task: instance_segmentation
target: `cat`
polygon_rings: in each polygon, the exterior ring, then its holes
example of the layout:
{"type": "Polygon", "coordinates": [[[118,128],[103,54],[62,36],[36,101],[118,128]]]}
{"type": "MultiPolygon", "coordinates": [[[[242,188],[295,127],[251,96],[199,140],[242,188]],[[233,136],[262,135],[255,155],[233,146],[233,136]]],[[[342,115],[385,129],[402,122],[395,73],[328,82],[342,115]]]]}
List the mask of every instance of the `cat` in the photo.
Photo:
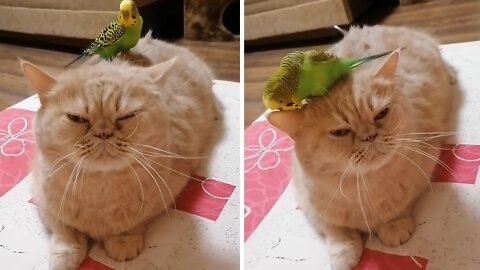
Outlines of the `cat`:
{"type": "Polygon", "coordinates": [[[456,123],[456,112],[461,102],[461,93],[456,83],[455,71],[445,63],[440,54],[437,43],[427,34],[400,27],[375,26],[371,27],[352,27],[342,40],[330,49],[333,54],[342,57],[362,57],[392,50],[396,50],[386,58],[376,60],[358,67],[331,87],[326,96],[312,98],[301,110],[273,112],[267,117],[270,123],[288,134],[295,142],[294,152],[293,179],[297,201],[311,224],[325,239],[332,270],[345,270],[354,268],[362,255],[364,234],[370,234],[389,246],[397,246],[408,241],[415,229],[411,213],[415,201],[430,184],[429,178],[435,166],[442,140],[452,134],[456,123]]]}
{"type": "Polygon", "coordinates": [[[164,212],[173,214],[172,209],[168,209],[185,186],[189,176],[202,165],[202,158],[208,151],[208,146],[221,118],[221,113],[212,91],[212,75],[208,66],[187,49],[153,39],[149,32],[127,56],[120,56],[113,61],[97,61],[93,58],[77,68],[66,70],[55,79],[34,65],[25,61],[21,63],[24,74],[38,94],[41,106],[34,118],[34,135],[36,147],[33,170],[33,193],[41,220],[50,234],[49,253],[50,269],[59,270],[76,269],[86,257],[89,239],[102,243],[107,255],[116,260],[123,261],[135,258],[144,248],[143,232],[149,221],[164,212]]]}

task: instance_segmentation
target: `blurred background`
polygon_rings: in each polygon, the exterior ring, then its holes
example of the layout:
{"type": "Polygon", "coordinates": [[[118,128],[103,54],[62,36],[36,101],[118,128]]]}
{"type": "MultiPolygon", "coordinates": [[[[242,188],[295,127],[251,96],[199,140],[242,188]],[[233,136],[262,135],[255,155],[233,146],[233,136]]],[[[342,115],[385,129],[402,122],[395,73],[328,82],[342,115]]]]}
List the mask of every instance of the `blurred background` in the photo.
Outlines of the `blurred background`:
{"type": "Polygon", "coordinates": [[[315,48],[324,49],[341,39],[342,35],[331,27],[338,24],[347,30],[350,25],[371,25],[378,24],[404,26],[422,30],[432,35],[442,44],[454,43],[480,40],[480,0],[474,0],[245,0],[245,114],[244,127],[248,126],[265,111],[262,101],[262,93],[269,76],[274,72],[283,56],[294,50],[303,50],[315,48]]]}
{"type": "MultiPolygon", "coordinates": [[[[0,0],[0,110],[18,102],[35,93],[23,78],[18,61],[19,57],[37,64],[54,75],[83,51],[103,29],[116,17],[121,0],[88,0],[76,1],[54,0],[0,0]]],[[[216,79],[234,81],[238,82],[240,75],[240,0],[135,0],[144,20],[143,33],[152,28],[154,37],[170,41],[189,48],[212,67],[216,79]]]]}

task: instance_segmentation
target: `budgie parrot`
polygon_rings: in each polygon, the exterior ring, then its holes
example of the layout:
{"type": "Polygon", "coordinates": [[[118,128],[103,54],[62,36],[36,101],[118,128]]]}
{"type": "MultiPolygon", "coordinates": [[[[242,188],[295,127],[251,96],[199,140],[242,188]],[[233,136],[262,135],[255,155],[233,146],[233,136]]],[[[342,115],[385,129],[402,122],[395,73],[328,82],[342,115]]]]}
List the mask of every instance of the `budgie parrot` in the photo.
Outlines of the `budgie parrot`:
{"type": "Polygon", "coordinates": [[[290,53],[281,60],[280,66],[277,70],[270,78],[264,91],[263,98],[263,103],[268,109],[277,110],[293,110],[301,108],[303,99],[315,96],[321,96],[326,93],[328,88],[344,75],[348,74],[352,69],[361,65],[364,63],[381,57],[390,54],[392,51],[379,54],[359,59],[345,59],[339,58],[327,52],[315,50],[290,53]]]}
{"type": "Polygon", "coordinates": [[[97,54],[104,59],[111,59],[121,52],[126,52],[137,44],[140,37],[143,24],[143,19],[140,15],[135,3],[131,0],[123,0],[120,4],[119,12],[116,18],[100,33],[89,47],[84,50],[82,54],[66,66],[67,67],[74,63],[76,61],[83,57],[88,57],[97,54]]]}

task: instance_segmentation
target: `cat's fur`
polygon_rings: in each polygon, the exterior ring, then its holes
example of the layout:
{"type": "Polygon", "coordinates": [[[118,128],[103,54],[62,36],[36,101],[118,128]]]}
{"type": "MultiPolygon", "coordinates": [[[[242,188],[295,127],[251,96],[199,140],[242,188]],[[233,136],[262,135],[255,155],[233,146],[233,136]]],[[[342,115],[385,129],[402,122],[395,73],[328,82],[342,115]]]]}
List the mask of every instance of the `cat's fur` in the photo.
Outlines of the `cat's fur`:
{"type": "Polygon", "coordinates": [[[376,26],[360,28],[352,27],[344,39],[330,49],[332,53],[341,57],[363,57],[403,47],[403,51],[397,51],[388,57],[361,66],[332,87],[326,96],[313,99],[299,111],[275,112],[268,117],[271,123],[288,133],[295,142],[294,174],[293,179],[299,203],[311,223],[325,238],[333,270],[351,270],[358,262],[363,250],[362,233],[374,233],[379,240],[390,246],[396,246],[408,241],[414,229],[411,213],[412,204],[430,183],[428,178],[435,167],[442,138],[429,139],[422,143],[418,139],[441,134],[432,132],[453,131],[455,112],[460,99],[454,73],[442,59],[436,42],[425,34],[404,28],[376,26]],[[351,129],[345,136],[334,136],[331,131],[339,129],[351,129]],[[387,107],[390,109],[383,118],[378,114],[387,107]],[[420,149],[426,155],[407,148],[420,149]]]}
{"type": "Polygon", "coordinates": [[[38,92],[42,106],[36,114],[34,131],[37,148],[33,171],[33,192],[42,222],[51,234],[50,251],[50,261],[51,269],[59,270],[76,269],[86,256],[88,238],[102,242],[107,254],[114,259],[122,261],[134,258],[142,251],[144,242],[142,234],[149,220],[165,211],[187,183],[187,178],[198,166],[216,126],[215,122],[220,116],[212,90],[212,76],[207,66],[198,58],[186,49],[153,39],[149,33],[132,51],[133,59],[142,58],[140,62],[117,59],[112,62],[104,61],[92,61],[75,69],[66,70],[54,80],[32,64],[23,62],[22,67],[27,78],[38,92]],[[68,114],[76,115],[89,120],[84,123],[77,123],[69,119],[68,114]]]}

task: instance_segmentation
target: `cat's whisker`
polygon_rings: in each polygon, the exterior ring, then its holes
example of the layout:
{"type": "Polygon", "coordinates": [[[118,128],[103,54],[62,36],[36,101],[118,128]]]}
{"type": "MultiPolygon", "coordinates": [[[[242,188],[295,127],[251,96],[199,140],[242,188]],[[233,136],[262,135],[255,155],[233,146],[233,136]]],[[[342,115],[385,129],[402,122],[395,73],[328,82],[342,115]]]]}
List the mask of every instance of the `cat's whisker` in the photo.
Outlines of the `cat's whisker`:
{"type": "Polygon", "coordinates": [[[66,185],[65,186],[63,194],[60,202],[60,206],[57,215],[57,222],[60,218],[60,213],[62,216],[62,221],[63,219],[64,210],[65,204],[65,200],[68,195],[69,189],[73,175],[78,165],[78,161],[73,168],[71,172],[66,185]]]}
{"type": "Polygon", "coordinates": [[[434,161],[441,166],[448,172],[453,176],[455,176],[455,174],[453,170],[445,163],[441,160],[437,158],[431,154],[422,150],[409,146],[403,146],[401,145],[400,147],[422,155],[434,161]]]}
{"type": "Polygon", "coordinates": [[[437,135],[429,136],[425,136],[428,135],[432,135],[430,134],[413,134],[399,135],[391,136],[394,138],[398,140],[404,140],[413,139],[421,141],[427,141],[432,140],[438,138],[447,137],[458,134],[456,133],[446,133],[438,134],[437,132],[437,135]],[[409,138],[408,136],[419,136],[417,137],[409,138]]]}
{"type": "MultiPolygon", "coordinates": [[[[398,129],[403,121],[404,117],[402,113],[400,113],[401,118],[399,119],[398,123],[395,127],[390,133],[390,134],[394,134],[398,129]]],[[[395,108],[397,108],[397,106],[393,106],[392,109],[393,110],[395,108]]]]}
{"type": "MultiPolygon", "coordinates": [[[[363,183],[364,188],[363,191],[364,197],[367,203],[367,207],[368,207],[371,214],[371,215],[375,214],[373,212],[374,207],[373,209],[372,204],[372,198],[368,189],[367,182],[365,178],[365,176],[361,171],[360,176],[361,174],[361,179],[363,183]],[[368,199],[367,197],[368,194],[368,199]]],[[[369,231],[369,236],[371,240],[373,238],[376,239],[375,235],[370,229],[369,231]]]]}
{"type": "Polygon", "coordinates": [[[127,140],[131,138],[137,130],[139,126],[139,123],[138,118],[136,112],[132,113],[135,115],[136,123],[136,125],[134,129],[130,135],[125,138],[127,140]]]}
{"type": "Polygon", "coordinates": [[[75,189],[78,177],[80,173],[80,168],[84,159],[86,158],[84,157],[82,157],[79,162],[78,169],[77,167],[75,178],[73,184],[72,190],[71,203],[75,200],[75,189]]]}
{"type": "Polygon", "coordinates": [[[142,162],[132,154],[129,154],[129,156],[133,158],[137,163],[143,167],[146,172],[150,175],[156,186],[160,194],[167,216],[171,216],[169,214],[167,205],[160,187],[154,176],[142,162]]]}
{"type": "Polygon", "coordinates": [[[166,169],[181,175],[184,176],[188,177],[189,180],[193,180],[204,183],[206,181],[203,179],[197,178],[187,174],[181,172],[164,165],[158,162],[151,160],[150,160],[151,162],[156,164],[166,169]]]}
{"type": "Polygon", "coordinates": [[[444,150],[451,151],[452,149],[450,148],[438,147],[431,144],[427,143],[423,141],[411,140],[403,140],[399,142],[406,143],[410,143],[417,147],[420,147],[432,149],[444,150]],[[417,145],[420,144],[422,145],[417,145]]]}
{"type": "Polygon", "coordinates": [[[144,190],[140,179],[137,173],[127,158],[123,157],[123,159],[125,159],[128,165],[135,176],[140,188],[141,194],[141,204],[139,210],[139,214],[142,211],[144,203],[144,198],[145,200],[144,194],[144,190]]]}
{"type": "Polygon", "coordinates": [[[82,193],[83,189],[83,184],[85,169],[85,167],[82,167],[82,172],[80,182],[80,190],[82,193]]]}
{"type": "Polygon", "coordinates": [[[127,148],[136,151],[134,152],[140,153],[145,156],[154,157],[159,157],[177,159],[186,159],[184,160],[191,159],[203,159],[208,157],[185,157],[174,155],[165,154],[157,153],[150,151],[141,150],[136,148],[130,147],[127,148]]]}
{"type": "Polygon", "coordinates": [[[372,199],[367,185],[366,182],[365,175],[362,173],[360,173],[361,178],[363,186],[365,192],[364,193],[364,197],[367,202],[367,203],[371,208],[371,203],[372,199]],[[367,194],[369,198],[367,200],[367,194]]]}
{"type": "Polygon", "coordinates": [[[174,197],[170,189],[164,179],[150,164],[151,160],[150,160],[143,156],[144,161],[146,161],[146,165],[153,170],[156,175],[158,176],[165,186],[172,200],[173,205],[175,210],[176,210],[175,198],[174,197]]]}
{"type": "Polygon", "coordinates": [[[401,134],[397,134],[396,136],[400,136],[415,135],[430,135],[437,134],[435,135],[444,134],[458,134],[458,132],[452,131],[437,131],[433,132],[413,132],[401,134]]]}
{"type": "Polygon", "coordinates": [[[324,215],[326,215],[328,211],[333,200],[337,198],[337,197],[340,192],[341,194],[344,198],[348,200],[348,198],[344,193],[342,188],[343,186],[343,182],[346,175],[347,170],[349,165],[347,164],[345,167],[343,172],[339,178],[339,184],[338,188],[335,193],[330,199],[325,208],[323,211],[324,215]]]}
{"type": "Polygon", "coordinates": [[[425,176],[425,178],[429,185],[431,191],[433,191],[433,187],[429,177],[423,169],[414,161],[406,155],[398,151],[394,150],[393,151],[397,154],[398,154],[403,157],[412,164],[419,169],[421,173],[425,176]]]}
{"type": "Polygon", "coordinates": [[[353,157],[352,156],[349,160],[348,164],[347,166],[349,167],[345,167],[344,171],[341,177],[339,185],[339,189],[342,196],[346,199],[348,199],[348,197],[344,194],[343,189],[343,183],[346,172],[348,169],[353,168],[352,165],[351,161],[353,157]]]}
{"type": "Polygon", "coordinates": [[[426,142],[422,140],[416,139],[395,139],[395,141],[402,143],[409,143],[420,144],[440,149],[440,147],[437,147],[433,145],[430,143],[426,142]]]}
{"type": "MultiPolygon", "coordinates": [[[[194,157],[188,157],[178,154],[162,149],[158,148],[148,145],[144,144],[132,143],[132,145],[134,145],[148,148],[159,152],[150,152],[153,154],[163,155],[168,154],[171,156],[167,156],[172,158],[187,159],[196,159],[207,158],[206,156],[194,157]]],[[[142,152],[144,152],[145,151],[137,148],[136,150],[138,150],[142,152]]]]}
{"type": "MultiPolygon", "coordinates": [[[[428,141],[439,138],[450,136],[451,135],[438,135],[436,136],[428,137],[414,138],[418,141],[423,141],[421,142],[428,141]]],[[[410,138],[397,138],[396,140],[402,141],[403,140],[410,140],[410,138]]]]}
{"type": "Polygon", "coordinates": [[[186,159],[184,160],[193,159],[204,159],[208,157],[181,157],[168,155],[164,155],[150,152],[142,152],[145,156],[156,157],[161,157],[177,159],[186,159]]]}
{"type": "Polygon", "coordinates": [[[390,134],[394,134],[398,129],[400,127],[401,121],[399,121],[399,122],[395,127],[390,133],[390,134]]]}
{"type": "Polygon", "coordinates": [[[325,208],[323,212],[324,215],[326,215],[330,206],[332,202],[337,196],[340,191],[340,189],[337,189],[335,193],[330,199],[325,208]]]}
{"type": "Polygon", "coordinates": [[[60,162],[64,159],[68,157],[77,153],[78,152],[74,151],[70,153],[60,157],[55,160],[49,168],[49,171],[51,171],[56,164],[60,162]]]}
{"type": "Polygon", "coordinates": [[[175,156],[182,156],[180,155],[175,153],[159,148],[145,144],[133,143],[133,142],[130,144],[135,145],[148,148],[151,149],[152,149],[159,152],[169,154],[175,156]]]}
{"type": "Polygon", "coordinates": [[[359,182],[359,169],[357,169],[356,178],[357,192],[359,203],[361,210],[362,213],[365,221],[366,226],[369,232],[371,238],[372,232],[372,231],[369,225],[364,207],[363,208],[363,203],[361,197],[360,187],[359,182]]]}
{"type": "Polygon", "coordinates": [[[67,160],[67,161],[64,162],[61,166],[57,167],[54,171],[49,173],[49,176],[48,174],[47,178],[53,175],[57,172],[62,169],[68,165],[72,163],[72,162],[67,160]]]}

